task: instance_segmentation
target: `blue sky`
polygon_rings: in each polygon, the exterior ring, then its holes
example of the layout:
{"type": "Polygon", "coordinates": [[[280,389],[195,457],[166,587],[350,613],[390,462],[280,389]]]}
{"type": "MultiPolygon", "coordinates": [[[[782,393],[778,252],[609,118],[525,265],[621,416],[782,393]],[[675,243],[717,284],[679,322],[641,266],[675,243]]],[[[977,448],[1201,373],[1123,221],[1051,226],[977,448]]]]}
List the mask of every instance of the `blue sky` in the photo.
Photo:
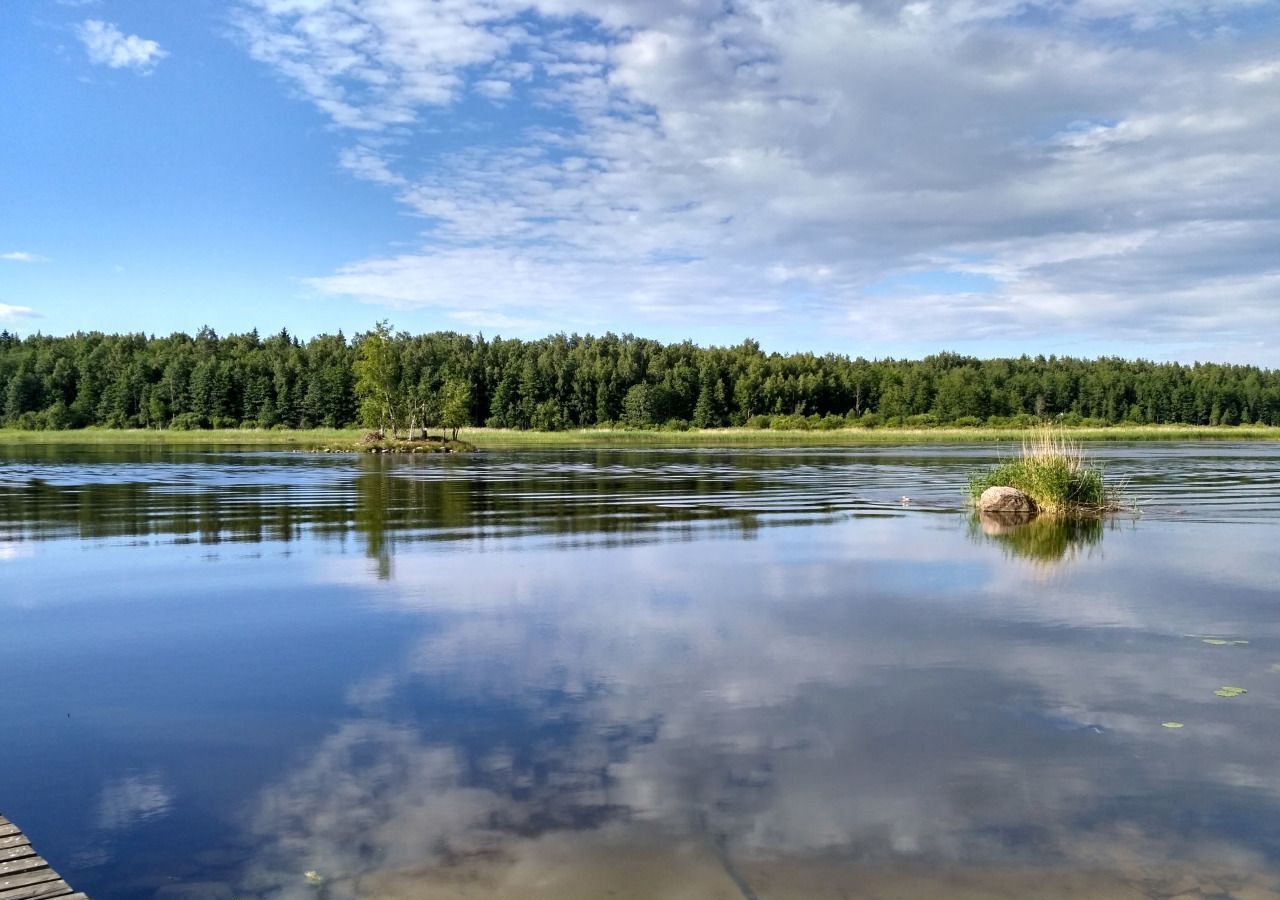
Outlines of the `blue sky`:
{"type": "Polygon", "coordinates": [[[609,330],[719,344],[754,336],[767,348],[904,357],[951,349],[986,356],[1029,352],[1280,363],[1280,127],[1280,9],[1274,0],[864,0],[183,0],[8,0],[0,8],[0,326],[21,332],[289,329],[298,335],[363,330],[382,317],[409,331],[448,329],[523,337],[609,330]]]}

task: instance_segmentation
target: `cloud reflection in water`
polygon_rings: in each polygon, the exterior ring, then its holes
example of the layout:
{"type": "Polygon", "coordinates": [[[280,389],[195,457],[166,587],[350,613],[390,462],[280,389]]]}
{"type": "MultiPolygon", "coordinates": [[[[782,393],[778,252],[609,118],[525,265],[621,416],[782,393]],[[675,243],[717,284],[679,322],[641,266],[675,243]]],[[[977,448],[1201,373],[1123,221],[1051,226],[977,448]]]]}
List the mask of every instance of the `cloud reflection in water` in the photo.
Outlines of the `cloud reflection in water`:
{"type": "MultiPolygon", "coordinates": [[[[598,548],[586,556],[543,547],[510,554],[401,553],[393,582],[373,595],[391,608],[419,610],[430,625],[413,653],[348,689],[356,713],[263,799],[256,826],[271,842],[250,883],[259,891],[301,896],[296,874],[311,868],[330,876],[330,896],[454,896],[457,879],[529,897],[573,870],[591,885],[594,868],[626,847],[651,888],[682,866],[707,895],[752,879],[789,892],[805,872],[826,872],[828,893],[872,872],[930,883],[928,872],[978,867],[996,880],[1021,867],[1064,869],[1063,892],[1096,873],[1095,895],[1160,895],[1195,868],[1225,891],[1266,885],[1276,832],[1244,823],[1280,823],[1280,785],[1270,750],[1277,735],[1274,699],[1228,710],[1201,687],[1222,677],[1223,664],[1262,667],[1246,652],[1225,660],[1179,631],[1206,618],[1201,596],[1166,594],[1146,573],[1152,553],[1177,567],[1176,532],[1134,529],[1115,534],[1108,558],[1077,558],[1051,585],[971,539],[961,519],[942,527],[909,517],[776,531],[747,555],[733,540],[598,548]],[[1158,725],[1174,713],[1189,726],[1176,735],[1158,725]]],[[[1248,616],[1255,592],[1247,584],[1218,585],[1229,601],[1214,616],[1248,616]]],[[[368,585],[359,561],[339,558],[326,578],[368,585]]],[[[1235,552],[1257,556],[1263,548],[1242,543],[1235,552]]]]}

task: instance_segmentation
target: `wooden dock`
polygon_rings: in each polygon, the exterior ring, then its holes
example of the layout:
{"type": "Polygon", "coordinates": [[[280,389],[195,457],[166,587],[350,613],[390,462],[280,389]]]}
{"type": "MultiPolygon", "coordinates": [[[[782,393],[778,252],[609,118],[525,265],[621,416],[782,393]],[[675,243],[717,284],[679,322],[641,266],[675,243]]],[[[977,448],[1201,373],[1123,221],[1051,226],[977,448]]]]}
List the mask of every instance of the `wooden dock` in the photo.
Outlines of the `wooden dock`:
{"type": "Polygon", "coordinates": [[[48,898],[65,898],[69,900],[89,900],[85,894],[76,892],[38,855],[27,837],[4,816],[0,814],[0,900],[44,900],[48,898]]]}

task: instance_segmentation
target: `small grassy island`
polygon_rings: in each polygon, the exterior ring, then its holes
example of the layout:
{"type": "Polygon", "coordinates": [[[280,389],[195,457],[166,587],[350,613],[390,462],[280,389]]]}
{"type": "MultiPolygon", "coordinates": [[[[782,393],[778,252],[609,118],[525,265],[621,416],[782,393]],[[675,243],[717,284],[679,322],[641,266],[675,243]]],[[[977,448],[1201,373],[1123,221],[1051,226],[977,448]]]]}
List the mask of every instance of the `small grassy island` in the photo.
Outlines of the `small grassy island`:
{"type": "Polygon", "coordinates": [[[373,453],[455,453],[476,451],[475,445],[454,437],[423,435],[416,437],[389,436],[379,431],[366,432],[358,441],[343,441],[316,447],[313,452],[328,453],[356,452],[373,453]]]}
{"type": "Polygon", "coordinates": [[[1121,508],[1115,491],[1106,485],[1101,470],[1089,464],[1079,443],[1069,440],[1052,426],[1041,426],[1023,439],[1021,455],[970,477],[970,495],[981,512],[1040,514],[1063,517],[1098,515],[1121,508]],[[1030,501],[1030,507],[1018,508],[1019,498],[1006,492],[991,492],[993,488],[1013,489],[1030,501]],[[996,508],[997,496],[1003,496],[1008,505],[996,508]]]}

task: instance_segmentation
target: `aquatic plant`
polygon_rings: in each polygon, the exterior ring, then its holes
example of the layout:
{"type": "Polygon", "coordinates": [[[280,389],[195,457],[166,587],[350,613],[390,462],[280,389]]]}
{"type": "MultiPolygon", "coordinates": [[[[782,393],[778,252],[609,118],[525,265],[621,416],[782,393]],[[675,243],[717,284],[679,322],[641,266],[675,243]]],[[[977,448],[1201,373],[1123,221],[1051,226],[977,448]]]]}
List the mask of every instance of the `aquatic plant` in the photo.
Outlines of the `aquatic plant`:
{"type": "Polygon", "coordinates": [[[1020,457],[1003,462],[989,470],[974,474],[970,479],[970,492],[975,502],[989,487],[1012,487],[1029,496],[1040,512],[1052,514],[1074,514],[1105,511],[1116,506],[1114,495],[1106,486],[1101,470],[1088,462],[1079,443],[1068,439],[1052,426],[1041,426],[1023,438],[1020,457]]]}

